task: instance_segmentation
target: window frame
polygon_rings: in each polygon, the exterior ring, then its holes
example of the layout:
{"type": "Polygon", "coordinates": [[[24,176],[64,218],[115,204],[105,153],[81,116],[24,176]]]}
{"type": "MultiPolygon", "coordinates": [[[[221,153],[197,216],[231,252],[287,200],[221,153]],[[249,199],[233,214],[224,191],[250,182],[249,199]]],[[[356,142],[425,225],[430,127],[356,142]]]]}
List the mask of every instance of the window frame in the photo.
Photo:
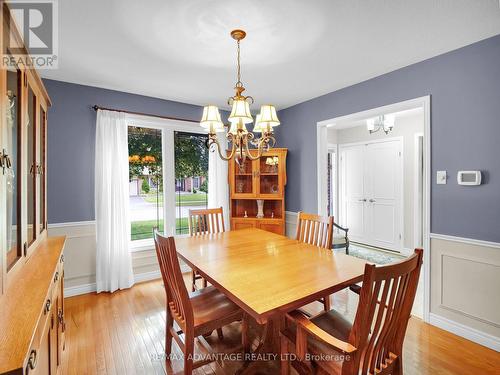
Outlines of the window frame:
{"type": "MultiPolygon", "coordinates": [[[[162,142],[162,159],[163,181],[163,208],[164,230],[166,235],[178,237],[182,237],[187,235],[176,235],[175,225],[176,227],[176,206],[175,155],[175,147],[174,133],[178,131],[199,134],[207,134],[202,127],[196,122],[166,119],[141,115],[127,114],[126,117],[127,126],[133,126],[161,130],[162,142]],[[169,211],[173,214],[168,215],[169,211]]],[[[154,240],[151,238],[133,241],[129,238],[129,248],[131,252],[144,251],[154,249],[154,240]]]]}

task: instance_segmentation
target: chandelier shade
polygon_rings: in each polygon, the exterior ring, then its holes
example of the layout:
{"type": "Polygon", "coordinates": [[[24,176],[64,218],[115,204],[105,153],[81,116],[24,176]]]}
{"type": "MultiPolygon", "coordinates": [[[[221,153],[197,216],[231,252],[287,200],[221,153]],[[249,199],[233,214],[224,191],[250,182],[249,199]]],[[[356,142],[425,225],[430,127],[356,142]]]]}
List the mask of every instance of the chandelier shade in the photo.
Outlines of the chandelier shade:
{"type": "Polygon", "coordinates": [[[272,105],[263,105],[261,106],[260,117],[260,122],[265,123],[272,127],[277,126],[281,123],[278,119],[275,107],[272,105]]]}
{"type": "Polygon", "coordinates": [[[200,122],[201,126],[210,132],[220,132],[224,131],[224,125],[221,119],[220,113],[218,107],[213,105],[204,106],[202,118],[200,122]]]}
{"type": "Polygon", "coordinates": [[[231,122],[239,122],[240,120],[245,124],[254,122],[250,110],[249,103],[243,98],[239,99],[234,99],[232,105],[232,109],[228,119],[231,122]]]}

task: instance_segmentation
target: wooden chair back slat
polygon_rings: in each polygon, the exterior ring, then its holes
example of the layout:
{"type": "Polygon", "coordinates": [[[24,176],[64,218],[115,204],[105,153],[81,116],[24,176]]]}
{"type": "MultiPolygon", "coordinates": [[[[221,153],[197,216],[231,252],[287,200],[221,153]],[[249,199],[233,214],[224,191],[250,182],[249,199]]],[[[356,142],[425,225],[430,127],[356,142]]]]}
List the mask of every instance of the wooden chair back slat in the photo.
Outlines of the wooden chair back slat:
{"type": "Polygon", "coordinates": [[[189,327],[193,327],[193,310],[179,264],[174,238],[172,237],[164,237],[155,232],[155,247],[167,296],[167,305],[173,317],[184,331],[189,327]]]}
{"type": "Polygon", "coordinates": [[[329,249],[332,249],[333,233],[333,217],[323,217],[318,215],[299,212],[298,214],[297,223],[296,238],[298,241],[329,249]]]}
{"type": "Polygon", "coordinates": [[[402,357],[402,345],[416,292],[422,261],[422,249],[417,249],[411,257],[399,263],[386,266],[375,267],[374,265],[366,265],[358,308],[352,329],[349,338],[349,343],[357,348],[354,361],[345,364],[343,373],[347,374],[356,373],[361,369],[361,374],[391,374],[396,359],[402,357]]]}
{"type": "Polygon", "coordinates": [[[189,228],[189,232],[191,236],[201,235],[205,234],[214,233],[220,233],[225,231],[225,228],[223,215],[223,211],[222,206],[218,208],[210,209],[203,209],[189,210],[189,216],[188,220],[189,228]]]}

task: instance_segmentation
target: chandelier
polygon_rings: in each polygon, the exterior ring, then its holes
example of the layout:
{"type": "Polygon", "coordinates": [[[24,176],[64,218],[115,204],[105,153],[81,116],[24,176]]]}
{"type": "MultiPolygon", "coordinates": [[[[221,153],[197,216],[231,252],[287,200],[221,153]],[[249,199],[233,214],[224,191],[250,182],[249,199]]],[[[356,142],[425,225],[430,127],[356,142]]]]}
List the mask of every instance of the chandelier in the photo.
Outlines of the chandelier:
{"type": "Polygon", "coordinates": [[[275,107],[272,105],[262,105],[260,111],[256,116],[253,132],[247,131],[247,124],[253,123],[253,118],[249,106],[254,103],[253,97],[243,95],[245,88],[241,80],[240,47],[240,42],[246,37],[246,31],[236,29],[231,32],[231,37],[237,41],[237,81],[235,85],[235,95],[228,99],[228,103],[231,107],[231,112],[228,118],[230,125],[223,125],[218,107],[214,105],[209,105],[204,107],[200,125],[208,131],[207,147],[212,150],[216,148],[221,158],[227,161],[235,157],[237,161],[240,165],[244,163],[246,159],[255,160],[261,157],[264,151],[267,151],[275,145],[276,141],[274,137],[273,128],[280,124],[277,116],[275,107]],[[221,145],[218,137],[218,133],[225,133],[225,138],[231,145],[230,150],[226,156],[225,152],[227,147],[221,145]],[[250,150],[249,145],[253,146],[253,156],[250,150]],[[257,138],[254,133],[260,133],[260,137],[257,138]]]}
{"type": "Polygon", "coordinates": [[[387,115],[383,115],[373,118],[367,120],[367,129],[371,135],[372,134],[377,132],[382,129],[386,134],[393,130],[395,121],[395,114],[389,114],[387,115]]]}

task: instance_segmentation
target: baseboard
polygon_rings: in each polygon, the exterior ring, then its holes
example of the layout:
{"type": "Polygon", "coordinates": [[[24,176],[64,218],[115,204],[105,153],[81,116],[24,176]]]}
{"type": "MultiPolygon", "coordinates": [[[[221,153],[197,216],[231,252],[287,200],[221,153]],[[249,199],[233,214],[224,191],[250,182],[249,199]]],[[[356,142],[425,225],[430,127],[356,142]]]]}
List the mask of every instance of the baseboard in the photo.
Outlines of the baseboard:
{"type": "Polygon", "coordinates": [[[161,274],[160,270],[156,270],[158,271],[154,271],[146,272],[134,275],[134,283],[139,283],[152,280],[159,279],[161,278],[161,274]]]}
{"type": "MultiPolygon", "coordinates": [[[[71,287],[66,287],[64,290],[64,297],[67,298],[80,295],[92,293],[96,293],[96,283],[90,283],[88,284],[84,284],[71,287]]],[[[153,271],[136,274],[134,276],[134,284],[153,280],[161,278],[161,274],[159,270],[157,271],[153,271]]]]}
{"type": "Polygon", "coordinates": [[[96,292],[96,283],[91,283],[87,284],[84,284],[71,287],[65,287],[64,290],[64,297],[67,298],[71,297],[85,294],[94,293],[96,292]]]}
{"type": "Polygon", "coordinates": [[[494,336],[464,325],[445,318],[430,312],[429,317],[429,323],[435,326],[474,342],[489,348],[498,352],[500,352],[500,338],[494,336]]]}

